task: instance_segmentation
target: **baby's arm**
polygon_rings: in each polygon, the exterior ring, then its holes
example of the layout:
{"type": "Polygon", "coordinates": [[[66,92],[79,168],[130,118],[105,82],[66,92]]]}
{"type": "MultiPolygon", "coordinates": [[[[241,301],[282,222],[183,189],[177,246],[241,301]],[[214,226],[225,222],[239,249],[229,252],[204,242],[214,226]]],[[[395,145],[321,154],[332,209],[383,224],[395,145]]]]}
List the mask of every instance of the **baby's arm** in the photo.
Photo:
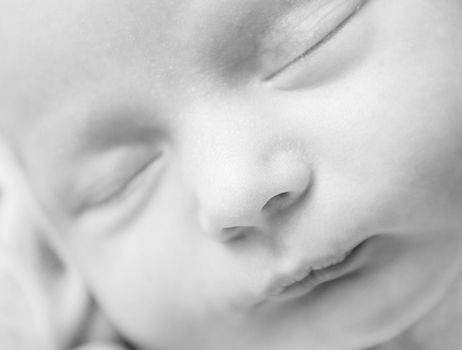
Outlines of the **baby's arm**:
{"type": "MultiPolygon", "coordinates": [[[[17,275],[6,262],[5,255],[2,255],[0,266],[0,349],[9,350],[68,350],[66,349],[60,349],[56,341],[46,330],[47,321],[45,315],[40,316],[33,304],[35,298],[27,293],[17,275]]],[[[121,346],[107,342],[103,342],[97,341],[80,346],[74,350],[124,350],[121,346]]]]}
{"type": "Polygon", "coordinates": [[[44,317],[36,288],[27,271],[28,259],[23,259],[22,253],[26,253],[24,243],[27,237],[23,235],[27,219],[20,217],[18,210],[22,209],[21,201],[15,190],[20,186],[9,155],[5,146],[0,143],[0,349],[22,350],[37,349],[55,350],[49,338],[47,327],[48,322],[44,317]]]}
{"type": "Polygon", "coordinates": [[[53,345],[47,339],[46,332],[43,328],[46,323],[40,317],[33,306],[33,297],[27,292],[23,282],[19,276],[18,269],[13,267],[14,263],[9,255],[2,251],[0,257],[0,349],[15,349],[19,350],[40,349],[54,350],[53,345]]]}
{"type": "MultiPolygon", "coordinates": [[[[20,271],[13,267],[6,254],[0,255],[0,349],[5,350],[68,350],[60,347],[56,338],[47,329],[47,325],[49,321],[47,315],[41,315],[39,308],[33,302],[40,302],[33,294],[27,292],[27,283],[21,280],[20,271]]],[[[124,350],[121,346],[107,342],[95,341],[79,346],[74,350],[124,350]]]]}
{"type": "Polygon", "coordinates": [[[118,350],[122,348],[104,343],[92,343],[93,339],[112,339],[114,334],[101,314],[94,305],[88,292],[75,271],[57,257],[43,233],[47,229],[34,207],[33,202],[10,156],[0,142],[0,350],[66,350],[74,348],[81,350],[118,350]]]}

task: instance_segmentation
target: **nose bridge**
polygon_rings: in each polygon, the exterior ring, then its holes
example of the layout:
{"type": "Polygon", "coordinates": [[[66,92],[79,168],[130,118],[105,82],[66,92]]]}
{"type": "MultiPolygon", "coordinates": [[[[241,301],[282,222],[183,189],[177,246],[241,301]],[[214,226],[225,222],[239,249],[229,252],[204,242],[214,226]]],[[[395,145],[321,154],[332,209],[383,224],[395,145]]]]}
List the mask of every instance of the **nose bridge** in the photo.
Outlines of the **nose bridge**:
{"type": "MultiPolygon", "coordinates": [[[[252,187],[253,173],[258,171],[258,163],[262,161],[261,156],[265,136],[270,130],[262,130],[262,126],[256,122],[256,116],[241,108],[233,108],[228,105],[210,103],[201,108],[197,107],[192,111],[187,129],[189,133],[184,146],[191,162],[189,169],[200,205],[207,211],[212,210],[213,206],[218,213],[218,204],[230,205],[229,201],[235,201],[252,187]]],[[[240,210],[244,212],[242,205],[240,210]]]]}
{"type": "Polygon", "coordinates": [[[222,240],[233,237],[237,233],[242,232],[242,228],[257,228],[263,225],[268,216],[295,201],[303,194],[310,182],[310,170],[302,151],[292,139],[285,142],[279,127],[254,111],[240,104],[236,106],[224,106],[220,104],[195,109],[188,123],[189,136],[185,138],[184,153],[188,155],[187,180],[191,185],[198,204],[197,213],[203,230],[222,240]]]}

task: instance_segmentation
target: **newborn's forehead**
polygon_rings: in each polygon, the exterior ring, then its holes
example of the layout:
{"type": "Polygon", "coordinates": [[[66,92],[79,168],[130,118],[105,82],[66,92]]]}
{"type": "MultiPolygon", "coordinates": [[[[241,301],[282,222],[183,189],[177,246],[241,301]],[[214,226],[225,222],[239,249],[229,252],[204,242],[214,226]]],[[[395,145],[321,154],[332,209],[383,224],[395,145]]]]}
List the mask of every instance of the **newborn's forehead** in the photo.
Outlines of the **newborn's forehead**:
{"type": "Polygon", "coordinates": [[[295,4],[301,0],[142,0],[135,1],[121,0],[83,0],[68,2],[57,0],[5,0],[0,3],[1,26],[0,41],[4,43],[0,63],[0,81],[7,83],[0,84],[2,116],[12,115],[15,123],[19,123],[19,116],[25,118],[28,125],[39,116],[48,115],[48,110],[63,102],[61,96],[71,94],[78,95],[84,90],[98,89],[94,85],[103,84],[108,85],[108,77],[115,77],[111,85],[113,89],[126,88],[128,80],[141,87],[144,81],[149,82],[149,89],[157,95],[177,93],[175,89],[186,77],[215,64],[217,69],[225,70],[231,67],[244,67],[252,64],[251,57],[254,41],[270,12],[295,4]]]}
{"type": "MultiPolygon", "coordinates": [[[[162,51],[160,46],[169,42],[164,37],[174,35],[172,26],[174,14],[166,4],[178,3],[178,11],[181,1],[101,1],[82,0],[68,3],[56,0],[33,1],[25,0],[6,0],[0,4],[1,23],[4,30],[0,31],[0,40],[4,45],[0,69],[1,81],[9,83],[0,85],[6,102],[17,100],[22,108],[30,104],[32,109],[39,107],[33,102],[42,101],[48,97],[58,99],[61,93],[85,80],[94,81],[111,69],[122,68],[135,60],[137,55],[144,55],[154,66],[161,57],[158,53],[162,51]]],[[[40,114],[38,110],[33,110],[35,115],[40,114]]]]}

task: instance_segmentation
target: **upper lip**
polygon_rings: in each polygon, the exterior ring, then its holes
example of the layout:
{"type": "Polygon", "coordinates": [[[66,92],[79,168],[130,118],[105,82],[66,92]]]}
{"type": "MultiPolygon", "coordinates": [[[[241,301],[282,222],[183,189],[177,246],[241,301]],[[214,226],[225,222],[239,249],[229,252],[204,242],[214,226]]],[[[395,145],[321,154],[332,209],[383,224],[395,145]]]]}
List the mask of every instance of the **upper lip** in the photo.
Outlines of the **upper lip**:
{"type": "Polygon", "coordinates": [[[280,294],[286,288],[298,282],[303,280],[314,272],[333,266],[345,260],[359,244],[358,243],[349,246],[349,248],[337,250],[335,252],[326,254],[319,258],[312,260],[306,260],[294,265],[297,267],[287,270],[289,271],[275,273],[263,290],[263,299],[280,294]]]}

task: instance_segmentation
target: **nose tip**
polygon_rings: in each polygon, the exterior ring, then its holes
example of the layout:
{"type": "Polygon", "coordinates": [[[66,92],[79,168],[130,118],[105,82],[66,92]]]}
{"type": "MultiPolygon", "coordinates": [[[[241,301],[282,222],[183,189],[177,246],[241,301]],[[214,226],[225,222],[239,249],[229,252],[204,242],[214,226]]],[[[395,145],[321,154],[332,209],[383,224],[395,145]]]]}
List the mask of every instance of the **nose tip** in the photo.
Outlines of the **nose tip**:
{"type": "Polygon", "coordinates": [[[214,190],[213,186],[208,187],[209,194],[207,203],[204,203],[201,218],[203,229],[219,241],[228,241],[241,237],[256,234],[264,230],[271,221],[271,219],[289,212],[302,200],[310,187],[312,182],[311,168],[300,162],[294,162],[290,163],[284,162],[284,166],[274,167],[265,171],[265,176],[258,176],[263,173],[258,171],[258,175],[243,171],[237,176],[228,176],[219,183],[226,186],[217,186],[214,190]]]}

